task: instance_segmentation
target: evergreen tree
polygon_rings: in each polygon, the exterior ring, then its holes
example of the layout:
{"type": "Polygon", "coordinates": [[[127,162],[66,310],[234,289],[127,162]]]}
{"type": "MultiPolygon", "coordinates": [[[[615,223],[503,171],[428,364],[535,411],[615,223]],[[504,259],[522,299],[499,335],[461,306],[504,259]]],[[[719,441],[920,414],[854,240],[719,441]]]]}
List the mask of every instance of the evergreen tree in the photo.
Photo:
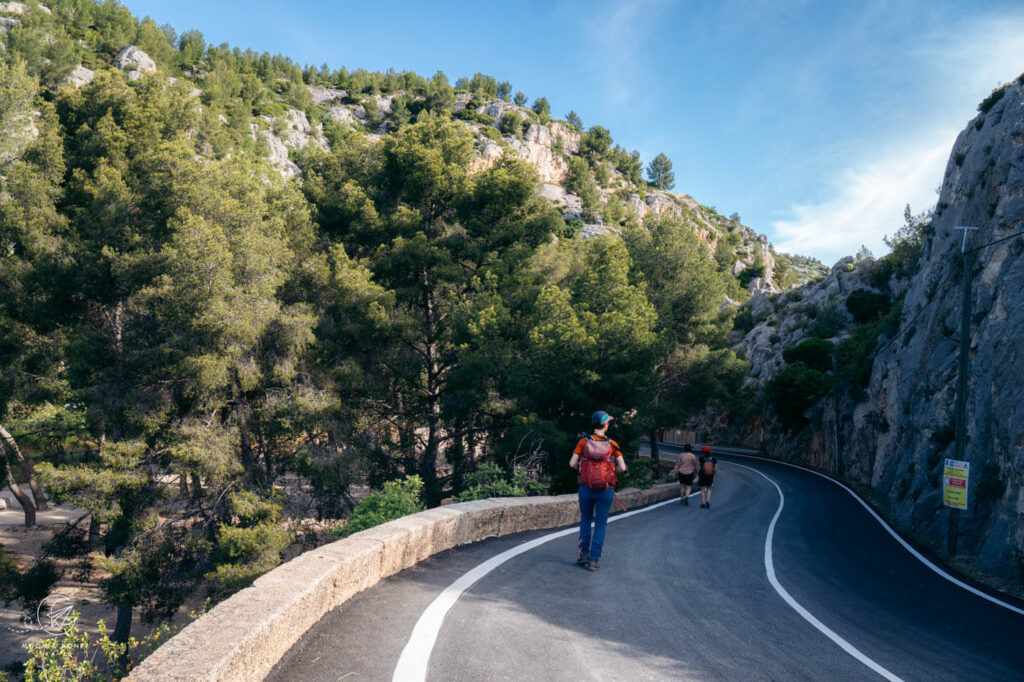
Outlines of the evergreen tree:
{"type": "Polygon", "coordinates": [[[659,153],[650,163],[647,168],[647,177],[651,184],[658,189],[667,191],[674,188],[674,174],[672,171],[672,163],[663,153],[659,153]]]}
{"type": "Polygon", "coordinates": [[[583,131],[583,124],[581,119],[575,111],[571,110],[566,116],[566,121],[577,131],[583,131]]]}
{"type": "Polygon", "coordinates": [[[525,106],[528,100],[527,96],[520,91],[516,91],[513,101],[516,105],[521,106],[525,106]]]}

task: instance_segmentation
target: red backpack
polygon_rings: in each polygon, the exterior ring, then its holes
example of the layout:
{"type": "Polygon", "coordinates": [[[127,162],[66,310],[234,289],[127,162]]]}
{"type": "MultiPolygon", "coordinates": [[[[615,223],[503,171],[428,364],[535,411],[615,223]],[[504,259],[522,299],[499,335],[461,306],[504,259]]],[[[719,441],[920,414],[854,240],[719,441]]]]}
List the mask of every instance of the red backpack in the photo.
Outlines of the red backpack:
{"type": "Polygon", "coordinates": [[[610,440],[600,440],[588,435],[580,457],[578,483],[585,485],[594,491],[602,491],[615,486],[617,482],[610,440]]]}

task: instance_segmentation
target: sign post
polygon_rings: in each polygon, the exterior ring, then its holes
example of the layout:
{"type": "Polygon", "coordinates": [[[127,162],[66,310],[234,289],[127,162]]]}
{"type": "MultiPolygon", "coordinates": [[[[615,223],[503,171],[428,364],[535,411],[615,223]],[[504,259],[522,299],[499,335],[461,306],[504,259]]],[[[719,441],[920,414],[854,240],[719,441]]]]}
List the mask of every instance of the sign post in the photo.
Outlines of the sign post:
{"type": "Polygon", "coordinates": [[[944,506],[959,510],[966,510],[968,502],[968,491],[970,462],[946,458],[943,475],[943,500],[944,506]]]}

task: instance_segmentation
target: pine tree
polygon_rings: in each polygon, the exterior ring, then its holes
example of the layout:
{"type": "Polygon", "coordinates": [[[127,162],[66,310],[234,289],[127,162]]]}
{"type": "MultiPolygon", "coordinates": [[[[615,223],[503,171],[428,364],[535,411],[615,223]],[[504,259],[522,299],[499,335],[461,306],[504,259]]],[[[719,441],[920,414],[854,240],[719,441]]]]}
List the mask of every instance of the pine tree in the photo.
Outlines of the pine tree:
{"type": "Polygon", "coordinates": [[[674,188],[674,174],[672,171],[672,163],[663,153],[659,153],[650,163],[647,168],[647,177],[651,184],[658,189],[667,191],[674,188]]]}

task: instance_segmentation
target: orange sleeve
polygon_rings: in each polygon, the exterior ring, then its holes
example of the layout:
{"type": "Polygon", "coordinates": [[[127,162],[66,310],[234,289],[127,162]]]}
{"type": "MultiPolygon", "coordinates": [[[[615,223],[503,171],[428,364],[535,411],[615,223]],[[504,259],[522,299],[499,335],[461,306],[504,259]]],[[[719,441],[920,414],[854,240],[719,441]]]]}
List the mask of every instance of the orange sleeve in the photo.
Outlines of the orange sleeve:
{"type": "Polygon", "coordinates": [[[609,439],[612,449],[612,457],[622,457],[623,455],[619,446],[614,440],[609,439]]]}
{"type": "Polygon", "coordinates": [[[578,455],[582,455],[583,450],[586,439],[580,439],[577,444],[572,454],[578,455]]]}

